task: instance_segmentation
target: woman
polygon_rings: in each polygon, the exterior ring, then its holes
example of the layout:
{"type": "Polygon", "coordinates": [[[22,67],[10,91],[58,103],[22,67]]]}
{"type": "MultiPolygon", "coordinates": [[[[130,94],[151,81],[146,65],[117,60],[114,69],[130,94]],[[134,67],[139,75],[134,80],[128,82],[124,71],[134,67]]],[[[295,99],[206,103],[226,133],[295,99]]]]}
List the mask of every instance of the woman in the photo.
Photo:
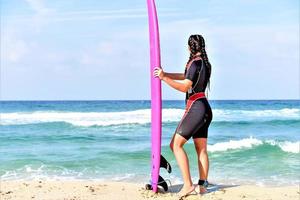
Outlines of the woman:
{"type": "Polygon", "coordinates": [[[206,192],[206,188],[208,184],[207,179],[208,175],[209,163],[207,151],[207,138],[208,128],[212,119],[212,111],[204,93],[206,88],[209,83],[211,72],[211,66],[206,53],[204,38],[200,35],[192,35],[189,37],[188,44],[190,53],[190,57],[186,65],[185,73],[169,73],[165,72],[160,68],[155,68],[154,72],[154,76],[158,77],[173,88],[182,92],[186,93],[186,111],[176,130],[170,143],[170,147],[175,156],[181,171],[184,183],[179,195],[182,197],[186,196],[194,192],[196,188],[192,182],[189,167],[189,163],[187,155],[182,146],[192,137],[193,139],[198,158],[199,178],[198,184],[200,188],[199,189],[201,194],[206,192]],[[182,80],[182,82],[178,82],[174,80],[182,80]]]}

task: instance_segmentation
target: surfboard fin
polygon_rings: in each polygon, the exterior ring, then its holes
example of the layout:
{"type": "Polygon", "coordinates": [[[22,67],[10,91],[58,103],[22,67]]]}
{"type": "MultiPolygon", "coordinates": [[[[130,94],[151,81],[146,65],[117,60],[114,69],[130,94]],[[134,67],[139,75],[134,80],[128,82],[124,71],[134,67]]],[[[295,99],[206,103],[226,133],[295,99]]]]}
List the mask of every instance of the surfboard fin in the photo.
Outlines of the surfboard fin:
{"type": "MultiPolygon", "coordinates": [[[[172,172],[172,169],[170,164],[161,154],[160,159],[160,168],[165,168],[169,174],[170,173],[172,172]]],[[[165,180],[159,175],[158,185],[157,183],[157,185],[162,187],[165,191],[168,191],[168,186],[165,180]]],[[[145,187],[146,190],[152,190],[153,188],[151,184],[146,184],[145,187]]]]}
{"type": "Polygon", "coordinates": [[[160,161],[160,167],[165,168],[169,174],[170,173],[172,172],[172,169],[170,164],[161,154],[160,161]]]}
{"type": "MultiPolygon", "coordinates": [[[[168,191],[168,186],[166,181],[160,176],[159,177],[158,184],[157,185],[162,187],[164,190],[164,191],[168,191]]],[[[145,187],[146,190],[152,190],[153,188],[151,184],[146,184],[145,187]]]]}
{"type": "Polygon", "coordinates": [[[159,175],[158,185],[162,187],[164,187],[162,188],[166,191],[168,191],[168,186],[165,180],[160,176],[159,175]]]}
{"type": "Polygon", "coordinates": [[[146,184],[145,187],[146,190],[152,190],[152,185],[150,184],[146,184]]]}

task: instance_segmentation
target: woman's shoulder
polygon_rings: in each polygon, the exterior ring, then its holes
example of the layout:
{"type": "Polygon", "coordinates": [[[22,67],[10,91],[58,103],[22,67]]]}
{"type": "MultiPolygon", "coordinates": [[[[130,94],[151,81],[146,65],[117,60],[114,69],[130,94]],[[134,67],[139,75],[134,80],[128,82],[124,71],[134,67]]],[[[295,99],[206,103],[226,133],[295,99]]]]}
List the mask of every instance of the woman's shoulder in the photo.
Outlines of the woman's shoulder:
{"type": "Polygon", "coordinates": [[[197,68],[202,66],[202,64],[203,60],[201,59],[197,60],[194,60],[191,64],[191,68],[192,66],[197,68]]]}
{"type": "Polygon", "coordinates": [[[200,64],[201,65],[203,61],[202,58],[200,59],[194,60],[194,63],[199,65],[200,64]]]}
{"type": "Polygon", "coordinates": [[[200,58],[192,60],[186,65],[186,69],[195,68],[201,67],[202,65],[202,59],[200,58]]]}

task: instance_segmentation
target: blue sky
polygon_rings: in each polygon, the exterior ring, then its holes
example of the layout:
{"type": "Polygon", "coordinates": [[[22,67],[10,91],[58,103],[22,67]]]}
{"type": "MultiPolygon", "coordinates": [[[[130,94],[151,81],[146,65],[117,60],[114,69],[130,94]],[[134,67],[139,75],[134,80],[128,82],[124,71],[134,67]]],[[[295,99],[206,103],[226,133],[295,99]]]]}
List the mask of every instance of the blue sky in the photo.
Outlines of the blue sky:
{"type": "MultiPolygon", "coordinates": [[[[148,26],[147,17],[146,0],[116,0],[112,1],[80,0],[0,0],[1,4],[1,100],[98,100],[121,99],[150,99],[150,87],[148,26]]],[[[299,44],[299,0],[293,0],[272,0],[229,0],[225,1],[211,0],[157,0],[161,40],[162,65],[165,71],[172,72],[183,72],[188,55],[187,46],[187,40],[190,34],[202,34],[206,39],[208,55],[212,64],[212,71],[211,90],[209,94],[210,99],[300,99],[299,44]]],[[[163,99],[184,99],[184,94],[171,89],[164,84],[163,89],[163,99]]]]}

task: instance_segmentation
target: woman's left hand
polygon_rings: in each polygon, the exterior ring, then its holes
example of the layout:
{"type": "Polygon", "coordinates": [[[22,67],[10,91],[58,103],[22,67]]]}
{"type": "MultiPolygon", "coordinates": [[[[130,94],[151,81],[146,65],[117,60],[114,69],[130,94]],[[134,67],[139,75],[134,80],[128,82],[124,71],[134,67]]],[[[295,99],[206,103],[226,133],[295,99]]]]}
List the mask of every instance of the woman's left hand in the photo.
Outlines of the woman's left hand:
{"type": "Polygon", "coordinates": [[[154,70],[153,75],[156,77],[158,77],[162,80],[165,75],[164,70],[163,72],[162,68],[159,67],[155,67],[154,70]]]}

